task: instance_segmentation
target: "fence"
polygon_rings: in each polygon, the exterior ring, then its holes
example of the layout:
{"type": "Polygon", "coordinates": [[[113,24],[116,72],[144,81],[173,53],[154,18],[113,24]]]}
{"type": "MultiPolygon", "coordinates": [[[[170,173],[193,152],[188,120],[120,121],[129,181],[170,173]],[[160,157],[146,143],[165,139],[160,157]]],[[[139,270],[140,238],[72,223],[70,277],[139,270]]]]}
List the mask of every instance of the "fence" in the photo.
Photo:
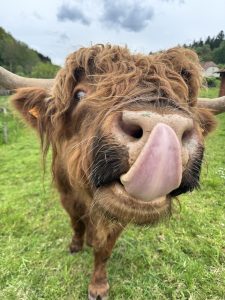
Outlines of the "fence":
{"type": "Polygon", "coordinates": [[[10,90],[0,89],[0,96],[6,96],[10,95],[10,90]]]}
{"type": "Polygon", "coordinates": [[[0,107],[0,114],[3,114],[3,119],[2,117],[3,121],[1,125],[0,123],[0,129],[3,129],[1,130],[0,131],[2,131],[3,139],[3,143],[6,144],[8,143],[8,134],[7,119],[7,109],[4,107],[0,107]]]}

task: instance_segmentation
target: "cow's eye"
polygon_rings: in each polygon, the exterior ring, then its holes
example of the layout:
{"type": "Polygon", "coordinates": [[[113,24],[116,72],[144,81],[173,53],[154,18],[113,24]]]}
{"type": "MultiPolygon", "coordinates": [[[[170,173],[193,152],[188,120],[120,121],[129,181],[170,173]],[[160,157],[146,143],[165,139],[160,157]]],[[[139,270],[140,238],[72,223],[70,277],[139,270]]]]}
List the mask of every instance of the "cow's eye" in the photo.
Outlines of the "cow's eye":
{"type": "Polygon", "coordinates": [[[75,94],[74,97],[75,100],[79,101],[85,97],[86,96],[86,92],[82,90],[78,90],[75,94]]]}

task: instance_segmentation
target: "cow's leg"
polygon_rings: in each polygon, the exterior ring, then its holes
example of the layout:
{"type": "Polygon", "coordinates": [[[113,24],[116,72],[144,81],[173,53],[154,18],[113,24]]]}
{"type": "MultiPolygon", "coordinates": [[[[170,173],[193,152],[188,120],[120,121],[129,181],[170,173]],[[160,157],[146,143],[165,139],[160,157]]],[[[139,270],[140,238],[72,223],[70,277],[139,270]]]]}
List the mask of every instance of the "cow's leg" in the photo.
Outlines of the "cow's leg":
{"type": "Polygon", "coordinates": [[[111,255],[112,251],[112,250],[119,235],[121,231],[121,228],[114,231],[115,232],[109,234],[106,241],[103,245],[99,247],[97,244],[97,239],[95,239],[93,244],[94,250],[94,270],[93,272],[91,281],[89,285],[88,295],[88,299],[91,300],[102,300],[107,299],[109,288],[108,280],[107,278],[106,265],[107,261],[111,255]]]}
{"type": "Polygon", "coordinates": [[[83,219],[83,217],[85,214],[85,206],[80,203],[74,199],[74,198],[69,195],[61,195],[61,201],[63,206],[68,213],[70,217],[71,221],[71,224],[74,232],[71,243],[70,242],[69,248],[71,253],[75,253],[81,250],[82,250],[84,241],[85,227],[86,229],[85,223],[83,219]]]}
{"type": "Polygon", "coordinates": [[[89,216],[86,220],[85,224],[86,226],[86,244],[91,247],[93,247],[94,243],[94,239],[96,235],[96,231],[95,227],[90,218],[89,216]]]}
{"type": "Polygon", "coordinates": [[[73,227],[74,232],[71,243],[70,242],[69,248],[71,253],[75,253],[81,251],[83,247],[84,241],[85,227],[85,223],[81,220],[80,220],[76,217],[72,216],[71,219],[72,229],[73,227]]]}

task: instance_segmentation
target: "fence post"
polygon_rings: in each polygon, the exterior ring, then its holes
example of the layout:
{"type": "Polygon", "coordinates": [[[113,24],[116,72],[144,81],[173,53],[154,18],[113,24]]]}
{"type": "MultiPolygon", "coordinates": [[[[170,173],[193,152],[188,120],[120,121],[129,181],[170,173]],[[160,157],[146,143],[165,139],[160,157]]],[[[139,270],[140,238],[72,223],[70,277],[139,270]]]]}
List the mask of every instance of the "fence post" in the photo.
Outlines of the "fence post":
{"type": "Polygon", "coordinates": [[[2,111],[3,115],[3,140],[4,144],[7,144],[8,142],[8,131],[7,122],[5,121],[6,119],[7,113],[7,109],[5,107],[1,107],[0,110],[1,113],[2,111]]]}

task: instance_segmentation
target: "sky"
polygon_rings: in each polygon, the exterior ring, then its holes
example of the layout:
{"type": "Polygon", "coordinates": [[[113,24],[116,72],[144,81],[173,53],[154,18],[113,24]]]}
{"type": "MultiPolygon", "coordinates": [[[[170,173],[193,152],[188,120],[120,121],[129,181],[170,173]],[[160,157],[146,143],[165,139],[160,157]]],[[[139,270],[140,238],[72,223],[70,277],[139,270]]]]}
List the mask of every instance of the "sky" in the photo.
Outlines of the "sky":
{"type": "Polygon", "coordinates": [[[15,38],[27,44],[34,49],[51,58],[54,63],[62,65],[67,55],[72,52],[83,46],[87,47],[97,43],[108,43],[120,45],[126,45],[134,52],[148,53],[152,51],[164,50],[179,45],[191,43],[194,39],[197,40],[201,38],[205,39],[208,35],[213,36],[217,35],[221,30],[225,30],[225,20],[224,16],[225,8],[225,0],[123,0],[20,0],[0,0],[0,24],[6,31],[11,33],[15,38]]]}

